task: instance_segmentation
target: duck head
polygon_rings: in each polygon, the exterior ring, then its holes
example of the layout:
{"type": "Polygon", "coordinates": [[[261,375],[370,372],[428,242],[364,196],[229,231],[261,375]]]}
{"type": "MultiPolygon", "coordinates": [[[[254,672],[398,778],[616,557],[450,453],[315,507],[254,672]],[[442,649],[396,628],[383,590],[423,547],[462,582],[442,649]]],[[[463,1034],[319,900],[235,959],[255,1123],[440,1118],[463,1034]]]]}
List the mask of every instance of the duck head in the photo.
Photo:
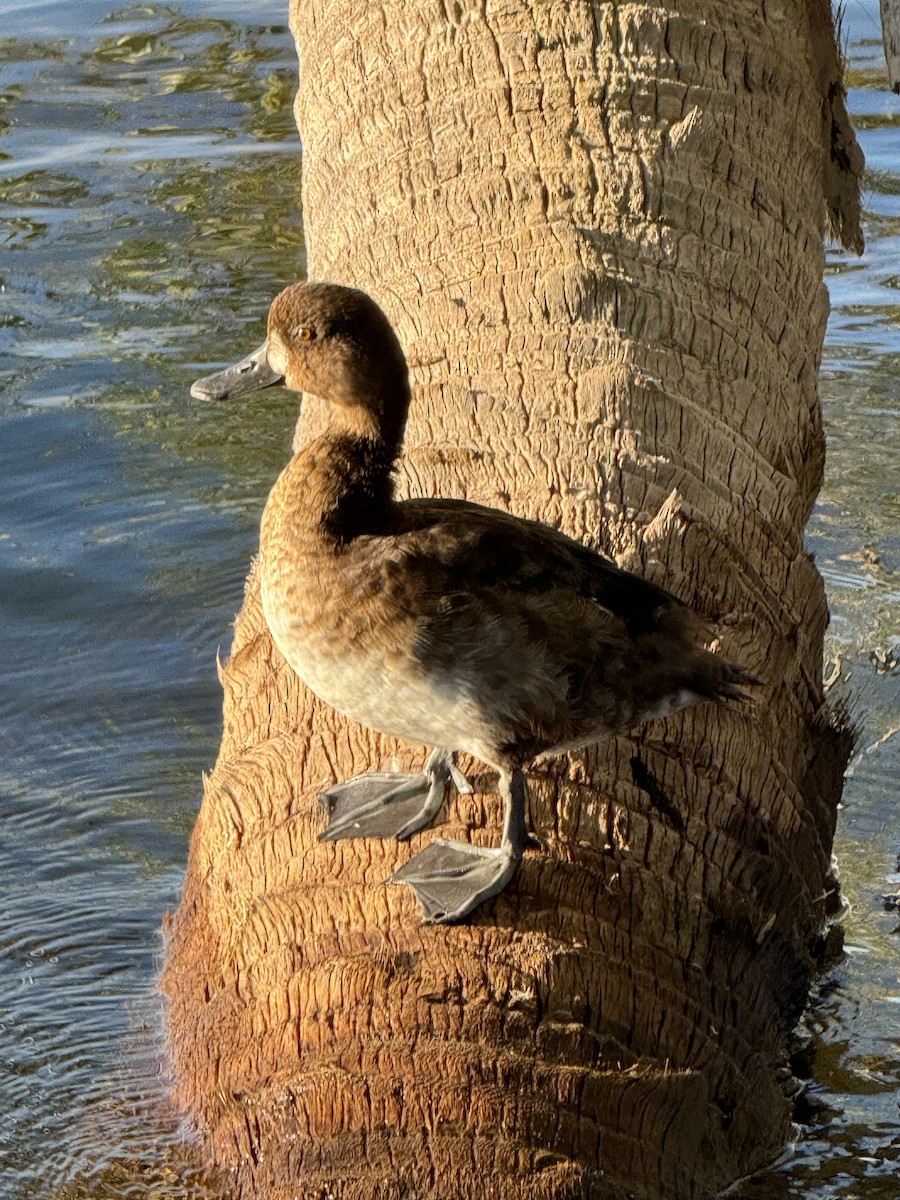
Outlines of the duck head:
{"type": "Polygon", "coordinates": [[[266,340],[254,352],[232,366],[194,382],[190,395],[200,399],[222,401],[280,383],[291,389],[328,400],[339,423],[358,428],[376,427],[384,438],[400,441],[410,398],[407,365],[400,343],[385,314],[367,294],[355,289],[327,283],[295,283],[278,294],[269,309],[266,340]]]}

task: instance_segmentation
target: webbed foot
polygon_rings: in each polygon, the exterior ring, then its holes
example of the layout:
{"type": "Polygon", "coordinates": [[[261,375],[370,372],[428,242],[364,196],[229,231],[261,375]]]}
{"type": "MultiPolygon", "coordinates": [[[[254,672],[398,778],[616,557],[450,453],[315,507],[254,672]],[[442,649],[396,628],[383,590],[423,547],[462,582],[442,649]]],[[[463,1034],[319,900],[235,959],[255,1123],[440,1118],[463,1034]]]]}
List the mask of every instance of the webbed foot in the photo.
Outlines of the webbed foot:
{"type": "Polygon", "coordinates": [[[500,893],[507,885],[517,869],[521,855],[507,842],[498,849],[481,848],[460,842],[437,838],[390,877],[389,882],[409,884],[415,892],[427,923],[451,923],[462,920],[484,901],[500,893]]]}
{"type": "Polygon", "coordinates": [[[471,791],[470,785],[456,766],[451,752],[437,748],[428,756],[422,774],[410,775],[370,772],[338,784],[320,793],[319,798],[329,817],[328,825],[318,839],[324,841],[363,837],[408,839],[414,833],[431,825],[440,809],[450,780],[461,791],[471,791]]]}

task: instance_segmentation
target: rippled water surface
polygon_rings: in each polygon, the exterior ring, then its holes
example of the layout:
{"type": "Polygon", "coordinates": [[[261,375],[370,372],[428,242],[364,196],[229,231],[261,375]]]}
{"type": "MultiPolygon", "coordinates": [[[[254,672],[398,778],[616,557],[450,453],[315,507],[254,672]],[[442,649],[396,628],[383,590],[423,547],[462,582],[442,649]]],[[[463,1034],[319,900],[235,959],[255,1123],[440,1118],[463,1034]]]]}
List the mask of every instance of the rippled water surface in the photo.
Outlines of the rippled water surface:
{"type": "MultiPolygon", "coordinates": [[[[158,1011],[153,996],[161,916],[177,899],[201,778],[218,748],[220,699],[214,658],[238,606],[262,501],[288,449],[295,402],[277,390],[226,410],[189,401],[186,388],[195,376],[257,343],[265,304],[277,288],[302,273],[298,144],[290,111],[296,68],[282,0],[249,4],[215,0],[111,9],[105,0],[0,0],[0,629],[0,1200],[114,1200],[207,1195],[175,1121],[165,1113],[158,1063],[158,1011]]],[[[900,100],[884,89],[874,2],[847,8],[852,102],[869,162],[865,258],[830,255],[833,308],[822,385],[830,446],[829,477],[808,538],[828,582],[834,615],[828,655],[864,732],[847,788],[837,851],[849,901],[847,958],[821,985],[808,1023],[818,1054],[804,1115],[807,1130],[784,1165],[740,1193],[749,1199],[899,1200],[900,914],[882,899],[900,890],[896,780],[900,774],[897,647],[900,643],[900,516],[897,489],[900,324],[900,100]]]]}
{"type": "Polygon", "coordinates": [[[221,717],[214,656],[238,607],[263,497],[288,449],[294,404],[281,392],[266,393],[249,409],[198,405],[186,396],[191,378],[260,340],[260,316],[273,292],[302,271],[298,141],[291,114],[297,66],[282,2],[249,5],[213,0],[112,10],[107,0],[72,3],[0,2],[0,360],[0,609],[4,647],[0,697],[0,1197],[151,1197],[202,1194],[202,1183],[186,1169],[179,1130],[158,1104],[158,1012],[152,996],[161,916],[177,899],[202,770],[214,760],[221,717]]]}

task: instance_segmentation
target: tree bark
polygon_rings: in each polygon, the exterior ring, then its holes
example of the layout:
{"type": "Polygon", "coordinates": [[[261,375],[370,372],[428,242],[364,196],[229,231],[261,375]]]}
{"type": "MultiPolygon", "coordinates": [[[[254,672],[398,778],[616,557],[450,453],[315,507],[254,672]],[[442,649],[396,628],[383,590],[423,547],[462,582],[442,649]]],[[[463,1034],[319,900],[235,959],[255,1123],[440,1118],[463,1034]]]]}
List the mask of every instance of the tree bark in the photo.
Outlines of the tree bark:
{"type": "Polygon", "coordinates": [[[885,55],[889,84],[892,91],[900,94],[900,2],[896,0],[880,0],[880,7],[885,55]]]}
{"type": "MultiPolygon", "coordinates": [[[[787,1039],[802,1009],[836,896],[829,855],[848,738],[828,719],[820,676],[827,609],[821,580],[803,546],[803,529],[822,479],[824,448],[816,379],[827,312],[823,247],[825,220],[857,247],[859,153],[846,119],[830,15],[819,1],[656,4],[461,0],[293,0],[292,19],[302,64],[297,113],[304,144],[304,206],[311,276],[366,288],[394,319],[413,368],[415,392],[400,486],[408,494],[468,497],[561,527],[678,594],[718,623],[723,652],[766,683],[753,711],[694,710],[531,771],[530,818],[541,842],[507,892],[460,928],[422,927],[411,891],[382,882],[425,841],[320,843],[319,788],[388,763],[419,766],[424,752],[350,725],[304,691],[268,638],[252,573],[223,678],[226,723],[220,755],[205,790],[163,979],[177,1092],[241,1196],[386,1200],[708,1196],[777,1155],[791,1124],[787,1039]]],[[[490,779],[481,795],[453,799],[447,833],[496,843],[500,810],[490,779]]],[[[296,438],[313,437],[321,416],[311,400],[296,438]]]]}

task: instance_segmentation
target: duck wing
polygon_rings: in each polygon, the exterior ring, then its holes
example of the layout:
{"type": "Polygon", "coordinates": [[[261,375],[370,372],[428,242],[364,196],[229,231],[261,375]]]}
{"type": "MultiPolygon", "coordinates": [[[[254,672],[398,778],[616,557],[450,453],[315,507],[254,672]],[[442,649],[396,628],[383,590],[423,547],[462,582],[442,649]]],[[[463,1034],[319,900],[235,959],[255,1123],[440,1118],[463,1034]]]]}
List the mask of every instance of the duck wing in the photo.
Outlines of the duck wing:
{"type": "Polygon", "coordinates": [[[368,614],[367,639],[385,648],[401,630],[395,653],[409,656],[431,680],[435,706],[473,704],[472,733],[457,744],[496,765],[501,751],[524,759],[555,748],[586,744],[607,731],[624,730],[698,700],[737,698],[745,674],[703,647],[708,634],[702,621],[677,598],[547,526],[463,501],[409,501],[396,507],[389,527],[353,540],[343,559],[344,589],[358,598],[353,610],[368,614]]]}
{"type": "Polygon", "coordinates": [[[679,629],[693,641],[706,639],[710,634],[703,621],[685,604],[663,588],[621,568],[601,554],[545,524],[464,501],[446,500],[412,500],[400,505],[404,529],[397,539],[408,565],[427,561],[435,583],[453,592],[455,585],[476,593],[492,592],[535,596],[562,590],[600,606],[624,626],[624,633],[633,638],[665,628],[672,632],[679,629]]]}
{"type": "MultiPolygon", "coordinates": [[[[406,529],[400,539],[411,563],[421,552],[441,590],[439,607],[421,629],[420,642],[431,654],[448,638],[450,628],[480,628],[482,646],[496,645],[496,658],[543,664],[533,675],[589,721],[591,712],[600,713],[607,728],[627,728],[650,716],[703,699],[724,701],[749,699],[746,686],[759,682],[750,673],[705,648],[713,635],[707,623],[687,605],[666,590],[621,568],[595,551],[544,524],[461,501],[425,500],[402,504],[406,529]]],[[[532,711],[555,709],[551,724],[562,724],[559,707],[548,700],[542,705],[532,702],[532,711]]]]}

